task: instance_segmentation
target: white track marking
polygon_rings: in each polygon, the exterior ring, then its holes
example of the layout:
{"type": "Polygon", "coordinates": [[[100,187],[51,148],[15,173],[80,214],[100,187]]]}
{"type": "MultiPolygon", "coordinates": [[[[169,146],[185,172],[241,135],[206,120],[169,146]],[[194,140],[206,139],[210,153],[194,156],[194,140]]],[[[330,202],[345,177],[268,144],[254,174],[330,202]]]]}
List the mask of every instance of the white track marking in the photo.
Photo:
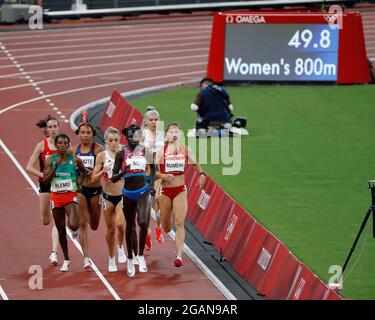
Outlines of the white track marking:
{"type": "MultiPolygon", "coordinates": [[[[185,59],[198,58],[207,58],[207,55],[194,55],[190,56],[181,56],[172,58],[168,57],[157,59],[145,59],[130,61],[99,64],[94,64],[72,67],[68,68],[69,71],[74,70],[91,69],[103,67],[115,66],[126,65],[137,64],[144,63],[142,64],[151,63],[175,60],[185,59]]],[[[67,71],[67,66],[64,68],[47,69],[41,70],[28,72],[26,73],[30,75],[45,73],[53,73],[61,71],[67,71]]],[[[0,78],[10,78],[22,76],[24,75],[23,71],[22,73],[17,73],[5,75],[0,76],[0,78]]],[[[35,79],[37,77],[32,77],[35,79]]]]}
{"type": "MultiPolygon", "coordinates": [[[[2,287],[0,285],[0,296],[1,296],[3,300],[9,300],[9,299],[2,287]]],[[[1,138],[0,140],[1,142],[1,138]]]]}
{"type": "MultiPolygon", "coordinates": [[[[98,47],[113,46],[117,46],[123,42],[115,41],[117,42],[106,42],[91,44],[83,44],[73,45],[45,47],[41,48],[38,47],[32,48],[12,49],[12,52],[34,51],[45,51],[52,50],[56,49],[61,51],[63,49],[81,48],[88,47],[93,47],[97,48],[98,47]]],[[[184,36],[184,40],[203,39],[210,39],[210,35],[201,35],[203,36],[185,37],[184,36]]],[[[126,44],[142,43],[147,42],[153,42],[151,41],[127,41],[126,44]]],[[[174,38],[170,38],[166,40],[171,42],[174,38]]],[[[174,41],[179,40],[181,40],[181,38],[175,38],[174,41]]],[[[158,45],[161,46],[166,46],[164,45],[158,45]]],[[[162,41],[164,41],[163,38],[162,41]]],[[[141,48],[143,47],[138,47],[141,48]]]]}
{"type": "MultiPolygon", "coordinates": [[[[202,62],[188,63],[184,63],[172,65],[170,64],[163,66],[151,67],[132,69],[128,69],[110,72],[92,74],[69,77],[62,78],[61,77],[54,79],[47,80],[43,81],[35,81],[38,85],[45,84],[67,81],[82,79],[91,78],[95,78],[106,75],[125,74],[137,72],[146,72],[156,70],[162,70],[181,67],[206,65],[206,61],[202,62]]],[[[7,87],[1,88],[0,91],[12,89],[16,89],[29,86],[32,84],[23,84],[7,87]]]]}
{"type": "MultiPolygon", "coordinates": [[[[1,139],[0,140],[0,146],[9,157],[12,161],[13,163],[33,189],[37,195],[39,195],[39,191],[34,183],[20,164],[1,139]]],[[[92,260],[93,259],[89,259],[91,260],[93,269],[97,275],[103,283],[108,290],[116,300],[121,300],[121,299],[113,288],[105,278],[96,266],[92,260]]],[[[79,251],[83,254],[81,247],[77,240],[73,240],[72,237],[70,230],[67,227],[67,232],[69,236],[79,251]]]]}
{"type": "MultiPolygon", "coordinates": [[[[156,27],[152,27],[151,24],[133,24],[131,25],[121,25],[99,26],[78,27],[74,28],[48,29],[39,30],[35,32],[25,31],[11,31],[2,33],[8,35],[8,34],[15,35],[15,37],[11,36],[7,37],[8,36],[2,37],[2,40],[11,40],[20,37],[28,38],[29,39],[40,36],[41,33],[44,36],[56,36],[63,35],[68,36],[81,35],[83,30],[88,30],[92,31],[103,30],[108,33],[114,30],[122,30],[126,32],[138,31],[145,31],[149,30],[149,27],[156,29],[156,27]],[[19,35],[26,34],[23,36],[19,35]],[[53,32],[57,32],[53,34],[53,32]]],[[[198,21],[190,20],[178,22],[168,23],[162,23],[156,22],[152,24],[157,25],[165,26],[164,28],[160,26],[160,30],[171,29],[175,29],[174,25],[177,27],[183,24],[185,28],[187,22],[190,25],[188,26],[197,24],[199,27],[204,26],[212,27],[212,17],[208,17],[210,18],[205,21],[198,21]]],[[[92,32],[89,34],[95,34],[98,32],[92,32]]]]}
{"type": "MultiPolygon", "coordinates": [[[[6,44],[12,48],[15,46],[33,45],[38,44],[36,45],[55,43],[62,43],[77,42],[81,43],[87,41],[97,41],[115,39],[120,39],[125,40],[133,38],[151,38],[154,42],[156,41],[155,37],[157,37],[161,34],[149,34],[145,35],[131,35],[127,36],[121,35],[117,36],[97,37],[72,38],[66,39],[52,40],[40,41],[34,42],[36,41],[28,41],[17,43],[12,43],[6,44]]],[[[168,36],[176,36],[177,34],[173,32],[169,32],[167,33],[162,33],[163,37],[168,36]]],[[[179,32],[178,35],[180,36],[187,35],[191,35],[190,30],[185,32],[179,32]]],[[[184,28],[187,29],[189,28],[184,28]]]]}
{"type": "MultiPolygon", "coordinates": [[[[27,39],[44,38],[42,39],[51,38],[57,38],[61,37],[70,38],[73,36],[78,36],[82,38],[82,36],[91,35],[97,35],[101,34],[108,35],[108,30],[104,31],[94,32],[82,32],[72,33],[66,32],[58,34],[39,34],[39,30],[37,33],[23,36],[6,37],[2,37],[2,41],[6,40],[27,39]]],[[[186,30],[186,25],[184,26],[177,26],[172,28],[169,26],[163,27],[165,28],[159,27],[141,28],[125,29],[121,29],[117,28],[109,32],[112,34],[118,34],[129,35],[129,33],[149,33],[154,31],[158,32],[159,31],[176,31],[175,33],[177,36],[179,30],[186,30]]],[[[194,26],[189,26],[189,30],[195,31],[199,31],[202,29],[210,29],[212,28],[211,24],[204,25],[200,25],[194,26]]],[[[12,45],[14,42],[7,42],[8,45],[12,45]]],[[[158,35],[163,35],[163,33],[159,33],[158,35]]]]}
{"type": "Polygon", "coordinates": [[[39,97],[23,101],[17,103],[0,110],[0,115],[8,111],[21,106],[27,104],[44,99],[50,98],[51,97],[65,95],[65,94],[79,92],[94,89],[125,84],[149,81],[154,80],[161,80],[166,78],[177,77],[188,76],[186,75],[202,74],[202,71],[192,71],[194,72],[181,73],[171,74],[160,76],[151,77],[131,80],[121,81],[92,86],[79,88],[65,91],[58,92],[51,94],[46,95],[43,97],[39,97]]]}
{"type": "MultiPolygon", "coordinates": [[[[124,47],[120,46],[119,48],[102,49],[92,50],[64,51],[60,51],[49,53],[42,53],[26,55],[18,55],[17,58],[36,58],[50,56],[72,55],[76,55],[104,52],[108,53],[109,52],[124,51],[126,52],[130,50],[132,51],[137,50],[144,50],[158,48],[156,49],[171,47],[178,47],[185,46],[189,45],[185,43],[177,44],[172,43],[170,44],[157,44],[156,46],[154,40],[152,41],[147,41],[141,42],[137,41],[137,43],[141,43],[150,42],[154,44],[154,45],[150,46],[141,46],[127,47],[128,43],[124,42],[124,47]]],[[[209,40],[209,36],[203,36],[199,37],[195,37],[193,38],[205,39],[209,40]]],[[[9,57],[4,57],[0,59],[1,60],[5,60],[9,57]]],[[[192,46],[196,45],[196,43],[190,43],[191,47],[192,46]]],[[[43,48],[39,48],[39,50],[44,51],[43,48]]],[[[203,43],[201,41],[198,45],[203,43]]],[[[117,47],[120,45],[117,43],[117,47]]],[[[206,46],[206,41],[204,43],[206,46]]],[[[176,41],[177,39],[173,40],[176,41]]]]}
{"type": "MultiPolygon", "coordinates": [[[[111,55],[99,56],[80,58],[63,59],[55,60],[51,60],[36,62],[22,63],[22,66],[40,65],[49,64],[63,63],[70,62],[85,61],[89,60],[110,59],[117,58],[121,58],[125,56],[134,56],[155,54],[154,52],[150,53],[144,53],[123,54],[115,55],[111,55]]],[[[206,50],[208,49],[204,48],[197,48],[195,49],[189,49],[189,52],[190,51],[195,50],[193,51],[206,50]]],[[[0,69],[6,69],[4,68],[14,67],[13,63],[12,65],[0,66],[0,69]]],[[[165,51],[158,52],[160,53],[168,53],[172,51],[173,50],[171,50],[165,51]]],[[[160,45],[161,48],[164,45],[160,45]]],[[[188,51],[188,50],[185,50],[185,52],[188,51]]]]}

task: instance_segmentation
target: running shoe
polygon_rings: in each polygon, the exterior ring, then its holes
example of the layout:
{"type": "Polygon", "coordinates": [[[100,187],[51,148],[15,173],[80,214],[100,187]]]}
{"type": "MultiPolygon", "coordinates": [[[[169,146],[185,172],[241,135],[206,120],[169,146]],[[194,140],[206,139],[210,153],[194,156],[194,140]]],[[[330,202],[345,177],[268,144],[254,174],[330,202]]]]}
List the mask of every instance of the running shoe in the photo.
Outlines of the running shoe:
{"type": "Polygon", "coordinates": [[[57,253],[58,252],[52,251],[50,256],[49,259],[51,264],[55,266],[59,265],[58,264],[57,253]]]}
{"type": "Polygon", "coordinates": [[[84,263],[83,267],[85,271],[92,271],[92,267],[90,258],[86,257],[84,259],[84,263]]]}
{"type": "Polygon", "coordinates": [[[134,265],[138,265],[139,264],[138,255],[136,257],[133,253],[133,260],[132,258],[133,264],[134,265]]]}
{"type": "Polygon", "coordinates": [[[126,256],[124,249],[124,247],[122,246],[117,246],[118,254],[118,263],[125,263],[127,259],[126,256]]]}
{"type": "Polygon", "coordinates": [[[75,230],[76,231],[71,230],[72,238],[74,240],[76,240],[78,237],[79,229],[75,230]]]}
{"type": "Polygon", "coordinates": [[[174,261],[174,266],[177,267],[181,267],[183,265],[182,258],[177,256],[174,261]]]}
{"type": "Polygon", "coordinates": [[[135,268],[132,260],[134,259],[128,259],[127,264],[127,275],[130,277],[134,277],[135,273],[135,268]]]}
{"type": "Polygon", "coordinates": [[[144,273],[148,271],[146,263],[144,256],[140,256],[142,255],[138,256],[139,266],[139,272],[144,273]]]}
{"type": "Polygon", "coordinates": [[[69,270],[70,260],[64,260],[63,264],[60,269],[61,272],[68,272],[69,270]]]}
{"type": "Polygon", "coordinates": [[[109,257],[108,270],[108,272],[117,272],[117,266],[115,261],[115,257],[109,257]]]}
{"type": "Polygon", "coordinates": [[[160,244],[161,243],[162,243],[164,239],[163,237],[163,233],[162,228],[156,227],[155,232],[155,236],[156,242],[160,244]]]}
{"type": "Polygon", "coordinates": [[[146,238],[145,249],[148,251],[150,251],[152,247],[151,234],[150,229],[148,229],[147,237],[146,238]]]}

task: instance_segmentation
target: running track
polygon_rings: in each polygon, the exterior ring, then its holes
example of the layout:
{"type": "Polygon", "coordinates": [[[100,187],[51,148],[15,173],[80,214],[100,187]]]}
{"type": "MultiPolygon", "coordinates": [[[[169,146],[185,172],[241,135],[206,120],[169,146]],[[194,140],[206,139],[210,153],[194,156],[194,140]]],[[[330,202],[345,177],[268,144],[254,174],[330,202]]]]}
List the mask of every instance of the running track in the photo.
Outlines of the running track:
{"type": "MultiPolygon", "coordinates": [[[[103,218],[98,231],[89,233],[91,259],[101,272],[83,272],[82,267],[82,255],[70,240],[69,245],[72,263],[70,272],[64,274],[47,262],[50,249],[50,227],[41,226],[34,177],[31,181],[22,171],[36,143],[41,140],[41,134],[35,126],[36,120],[48,114],[58,116],[61,120],[61,131],[69,133],[73,137],[68,122],[71,113],[82,105],[110,95],[115,88],[124,92],[160,85],[197,80],[205,75],[212,19],[210,15],[195,14],[191,15],[173,15],[166,17],[155,16],[139,22],[135,20],[118,22],[112,26],[79,27],[64,29],[48,29],[33,32],[17,31],[0,33],[0,186],[0,296],[4,299],[196,299],[226,299],[207,277],[186,257],[184,267],[180,269],[173,268],[174,240],[168,239],[161,245],[154,245],[150,253],[145,253],[150,271],[144,275],[137,273],[134,279],[129,279],[125,273],[125,265],[118,264],[119,272],[110,274],[106,271],[108,257],[105,239],[105,228],[103,218]],[[29,290],[28,282],[32,275],[27,272],[32,265],[39,265],[43,271],[43,290],[29,290]]],[[[363,11],[367,50],[369,58],[375,63],[375,11],[363,11]]],[[[58,258],[62,262],[62,252],[58,258]]]]}

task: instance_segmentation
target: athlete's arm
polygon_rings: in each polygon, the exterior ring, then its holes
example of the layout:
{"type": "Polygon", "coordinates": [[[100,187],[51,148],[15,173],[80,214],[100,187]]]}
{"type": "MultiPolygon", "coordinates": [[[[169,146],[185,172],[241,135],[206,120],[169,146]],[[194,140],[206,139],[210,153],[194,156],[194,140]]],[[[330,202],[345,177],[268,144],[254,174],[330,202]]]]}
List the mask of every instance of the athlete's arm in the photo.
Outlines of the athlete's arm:
{"type": "Polygon", "coordinates": [[[160,166],[161,163],[163,162],[164,152],[163,148],[162,148],[158,150],[155,156],[155,163],[156,179],[161,179],[169,182],[173,180],[174,178],[174,176],[170,174],[167,174],[161,173],[160,166]]]}
{"type": "Polygon", "coordinates": [[[111,181],[114,183],[115,183],[121,179],[125,174],[127,171],[126,169],[122,171],[121,170],[121,165],[124,159],[124,154],[123,150],[121,150],[116,153],[115,161],[114,165],[112,178],[109,180],[111,181]]]}
{"type": "Polygon", "coordinates": [[[82,186],[85,176],[88,176],[91,172],[91,170],[89,170],[86,168],[85,167],[82,160],[78,156],[74,155],[73,154],[74,158],[75,167],[79,169],[83,174],[84,175],[77,176],[77,184],[78,192],[81,192],[82,188],[82,186]]]}
{"type": "Polygon", "coordinates": [[[45,184],[47,184],[51,182],[55,174],[57,169],[60,162],[60,158],[58,156],[57,159],[55,162],[55,166],[53,170],[52,167],[52,157],[50,157],[46,159],[45,164],[45,173],[43,177],[42,178],[42,182],[45,184]]]}
{"type": "Polygon", "coordinates": [[[26,170],[28,173],[33,175],[37,177],[43,178],[43,172],[40,171],[34,167],[35,163],[38,161],[39,157],[42,152],[43,148],[43,142],[39,142],[36,146],[31,156],[28,161],[26,166],[26,170]]]}
{"type": "Polygon", "coordinates": [[[74,159],[75,165],[84,175],[88,175],[91,171],[84,166],[83,162],[79,157],[74,155],[74,159]]]}
{"type": "Polygon", "coordinates": [[[187,148],[188,163],[194,166],[195,170],[199,173],[199,185],[202,189],[204,187],[205,183],[205,177],[206,175],[192,153],[190,148],[187,148]]]}
{"type": "Polygon", "coordinates": [[[104,152],[100,152],[97,156],[95,166],[93,170],[91,178],[91,182],[94,183],[100,180],[101,175],[105,172],[104,169],[104,162],[105,156],[104,152]]]}
{"type": "Polygon", "coordinates": [[[97,155],[105,150],[104,146],[100,144],[96,143],[95,151],[95,155],[97,155]]]}

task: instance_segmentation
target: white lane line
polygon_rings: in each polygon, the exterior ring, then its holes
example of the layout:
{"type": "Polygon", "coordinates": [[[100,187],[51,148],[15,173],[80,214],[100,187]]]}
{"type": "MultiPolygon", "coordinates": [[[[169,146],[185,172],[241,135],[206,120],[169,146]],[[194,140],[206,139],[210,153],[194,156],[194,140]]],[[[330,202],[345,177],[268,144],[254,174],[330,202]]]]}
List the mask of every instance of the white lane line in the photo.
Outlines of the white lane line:
{"type": "MultiPolygon", "coordinates": [[[[76,36],[83,37],[81,36],[92,35],[90,36],[102,34],[108,35],[108,29],[107,31],[95,32],[88,31],[90,32],[73,33],[51,34],[40,34],[36,35],[8,37],[2,37],[2,40],[31,39],[40,38],[46,39],[47,38],[56,38],[63,37],[68,38],[76,36]]],[[[143,34],[155,31],[176,31],[175,33],[177,36],[179,30],[186,30],[186,25],[182,26],[177,26],[172,28],[171,30],[170,26],[163,28],[153,27],[149,28],[137,29],[115,29],[110,31],[110,34],[120,34],[127,35],[130,33],[139,33],[143,34]]],[[[211,24],[205,25],[189,26],[189,30],[195,31],[195,30],[199,31],[203,29],[211,29],[211,24]]],[[[13,45],[13,42],[7,42],[7,45],[13,45]]],[[[156,33],[159,35],[163,35],[163,33],[156,33]]]]}
{"type": "MultiPolygon", "coordinates": [[[[199,258],[185,243],[184,245],[184,250],[186,254],[192,261],[219,290],[228,300],[238,300],[215,275],[211,271],[199,258]]],[[[181,86],[182,84],[197,83],[201,79],[196,77],[185,81],[175,82],[136,90],[124,93],[123,95],[127,96],[143,94],[147,92],[151,92],[158,91],[164,89],[181,86]]],[[[106,103],[110,100],[110,96],[88,104],[87,104],[79,108],[73,112],[70,118],[70,126],[74,132],[77,128],[75,124],[75,119],[81,114],[83,110],[88,110],[93,107],[94,107],[99,103],[106,103]]],[[[175,239],[175,232],[171,231],[169,234],[174,241],[175,239]]],[[[152,216],[155,221],[155,213],[154,209],[151,209],[152,216]]]]}
{"type": "MultiPolygon", "coordinates": [[[[1,285],[0,286],[0,294],[3,300],[9,300],[8,296],[6,294],[1,285]]],[[[1,142],[1,138],[0,140],[1,142]]]]}
{"type": "MultiPolygon", "coordinates": [[[[110,55],[100,56],[96,55],[92,57],[64,59],[54,60],[46,60],[38,62],[27,62],[21,64],[24,66],[31,66],[38,65],[53,64],[70,62],[74,62],[92,60],[111,59],[116,58],[120,58],[126,56],[136,56],[148,54],[155,54],[155,52],[147,53],[148,52],[144,53],[122,54],[114,55],[110,55]]],[[[0,69],[4,69],[6,68],[13,67],[13,65],[7,65],[5,66],[0,66],[0,69]]],[[[195,49],[198,50],[208,50],[208,47],[204,46],[200,48],[195,49]]],[[[172,51],[173,50],[168,50],[164,51],[158,52],[160,53],[168,53],[172,51]]],[[[160,45],[161,49],[164,45],[160,45]]],[[[112,50],[106,50],[108,51],[106,52],[110,51],[112,50]]],[[[192,48],[190,51],[193,50],[192,48]]],[[[183,50],[186,51],[188,50],[183,50]]]]}
{"type": "MultiPolygon", "coordinates": [[[[81,44],[74,45],[54,46],[29,48],[13,49],[12,50],[13,54],[14,52],[35,51],[44,51],[52,50],[56,49],[62,51],[63,49],[82,48],[89,47],[93,47],[97,48],[99,47],[114,46],[118,46],[123,43],[124,45],[128,46],[129,44],[133,44],[149,42],[155,42],[151,40],[149,41],[129,41],[123,42],[119,41],[113,42],[103,42],[99,43],[81,44]]],[[[174,41],[182,40],[186,41],[187,40],[198,39],[210,39],[210,35],[208,32],[207,35],[195,36],[189,37],[185,37],[182,39],[179,37],[175,38],[162,39],[159,41],[166,41],[168,42],[173,40],[174,39],[174,41]]]]}
{"type": "MultiPolygon", "coordinates": [[[[205,65],[207,63],[205,59],[204,61],[200,62],[188,63],[184,63],[172,65],[170,64],[163,66],[151,67],[131,69],[128,69],[117,71],[101,73],[97,73],[78,76],[68,77],[63,78],[61,77],[54,79],[47,80],[43,81],[39,81],[35,82],[39,85],[43,84],[47,84],[59,82],[75,80],[82,79],[93,78],[108,75],[123,74],[127,74],[131,73],[148,71],[163,70],[173,68],[191,66],[205,65]]],[[[17,89],[25,87],[30,86],[30,84],[20,84],[22,85],[17,85],[1,88],[0,91],[3,91],[13,89],[17,89]]],[[[43,92],[38,92],[43,94],[43,92]]]]}
{"type": "MultiPolygon", "coordinates": [[[[191,75],[188,80],[186,80],[159,85],[154,86],[140,89],[133,90],[121,94],[126,98],[134,96],[138,96],[147,94],[178,87],[189,84],[197,84],[201,78],[191,75]]],[[[95,107],[100,104],[107,104],[110,100],[112,96],[109,96],[89,103],[80,107],[73,112],[70,117],[70,126],[74,132],[78,127],[75,123],[75,119],[81,115],[84,110],[89,110],[95,107]]],[[[182,79],[186,79],[188,77],[179,77],[182,79]]]]}
{"type": "MultiPolygon", "coordinates": [[[[190,248],[186,243],[184,243],[183,250],[186,254],[192,261],[206,276],[219,290],[228,300],[237,300],[237,299],[229,290],[212,272],[200,259],[190,248]]],[[[168,234],[175,242],[175,233],[172,229],[168,234]]],[[[151,210],[154,220],[156,220],[155,213],[154,209],[152,208],[151,210]]]]}
{"type": "MultiPolygon", "coordinates": [[[[128,39],[137,38],[137,39],[142,38],[146,39],[151,37],[154,42],[156,41],[155,37],[159,37],[161,34],[164,38],[166,36],[176,36],[176,33],[172,32],[166,32],[168,33],[159,34],[161,33],[151,34],[132,35],[126,36],[122,35],[118,36],[96,37],[73,38],[65,39],[54,40],[38,41],[37,42],[33,41],[28,41],[17,43],[10,43],[6,45],[13,47],[15,46],[36,45],[55,43],[60,43],[79,42],[81,43],[87,41],[97,41],[113,39],[121,39],[125,41],[128,39]]],[[[184,32],[179,32],[178,35],[180,36],[193,34],[189,31],[184,32]]],[[[161,42],[164,39],[160,39],[161,42]]],[[[188,27],[184,30],[189,29],[188,27]]]]}
{"type": "Polygon", "coordinates": [[[78,92],[94,89],[108,87],[112,87],[118,85],[128,84],[141,82],[142,83],[148,81],[159,80],[176,77],[181,77],[191,75],[198,74],[203,76],[204,71],[195,71],[183,73],[167,74],[168,75],[159,76],[144,78],[140,78],[131,80],[121,81],[92,86],[85,87],[64,91],[49,94],[43,97],[39,97],[23,101],[12,105],[0,110],[0,115],[8,111],[23,105],[37,101],[42,99],[47,98],[64,95],[69,93],[73,93],[78,92]]]}
{"type": "MultiPolygon", "coordinates": [[[[22,79],[24,79],[28,81],[27,84],[19,85],[23,87],[30,86],[31,86],[39,93],[37,94],[41,95],[43,99],[45,97],[44,93],[41,88],[40,89],[34,81],[36,78],[32,79],[30,75],[29,75],[22,69],[20,63],[19,65],[17,61],[17,67],[23,76],[22,79]]],[[[12,57],[12,53],[9,52],[9,50],[7,50],[9,57],[10,60],[15,59],[12,57]]],[[[4,49],[2,50],[6,50],[6,47],[3,45],[0,47],[4,49]]],[[[63,114],[64,118],[66,117],[63,114]]],[[[48,101],[47,102],[48,104],[48,101]]]]}
{"type": "MultiPolygon", "coordinates": [[[[155,40],[149,40],[145,41],[134,41],[136,45],[139,43],[144,44],[150,42],[154,44],[150,46],[129,46],[129,42],[124,41],[124,45],[122,47],[119,42],[115,46],[117,48],[110,48],[91,50],[85,50],[71,51],[73,50],[64,51],[58,50],[60,51],[49,53],[42,53],[23,55],[17,55],[17,58],[36,58],[49,56],[72,55],[96,53],[104,52],[108,53],[110,52],[125,51],[125,52],[137,50],[146,50],[156,48],[178,47],[190,45],[185,42],[180,44],[176,44],[172,42],[171,44],[166,44],[160,43],[155,45],[155,40]]],[[[208,35],[204,36],[184,38],[184,40],[192,40],[203,39],[210,40],[208,35]]],[[[200,45],[200,43],[196,44],[197,43],[190,43],[191,46],[200,45]]],[[[8,58],[3,56],[0,60],[5,60],[8,58]]],[[[182,39],[180,38],[175,38],[174,42],[182,39]]],[[[167,43],[171,41],[171,39],[167,39],[167,43]]],[[[38,49],[44,51],[44,48],[40,48],[38,49]]],[[[79,47],[82,48],[82,46],[79,47]]]]}
{"type": "MultiPolygon", "coordinates": [[[[170,57],[154,59],[148,59],[134,60],[122,62],[117,62],[97,64],[82,65],[78,66],[71,67],[55,68],[53,69],[51,68],[28,72],[27,74],[32,75],[44,73],[48,73],[55,72],[71,70],[80,70],[89,68],[90,69],[102,67],[116,66],[121,65],[133,64],[142,63],[150,63],[159,62],[167,60],[167,61],[174,60],[182,59],[187,58],[185,59],[200,57],[205,57],[208,55],[194,55],[192,56],[186,56],[170,57]]],[[[20,73],[15,73],[11,74],[1,75],[0,78],[10,78],[26,74],[22,72],[20,73]]],[[[204,44],[203,42],[200,44],[204,44]]]]}
{"type": "MultiPolygon", "coordinates": [[[[38,196],[40,194],[39,193],[38,189],[34,183],[30,178],[26,172],[22,167],[18,161],[10,151],[1,139],[0,140],[0,145],[1,147],[9,157],[20,172],[33,189],[38,196]]],[[[104,277],[102,274],[91,259],[93,269],[97,275],[106,287],[108,290],[116,300],[121,300],[121,299],[113,288],[104,277]]],[[[73,240],[72,237],[70,230],[67,227],[67,231],[69,236],[79,251],[83,254],[81,247],[77,240],[73,240]]]]}
{"type": "Polygon", "coordinates": [[[84,35],[103,34],[101,33],[107,34],[110,32],[116,31],[129,33],[151,31],[174,30],[178,29],[182,24],[182,28],[186,28],[186,23],[189,23],[189,28],[211,28],[212,24],[212,19],[204,21],[184,21],[165,24],[155,23],[155,25],[160,25],[164,27],[158,27],[151,25],[125,25],[101,27],[85,27],[74,29],[62,29],[58,30],[54,29],[50,29],[38,30],[38,32],[33,34],[28,31],[20,31],[8,32],[5,34],[10,34],[14,33],[17,36],[3,37],[2,36],[2,40],[26,39],[30,39],[42,37],[44,38],[49,37],[69,37],[77,35],[80,36],[84,35]],[[81,31],[83,30],[89,30],[89,32],[73,32],[76,31],[81,31]],[[60,32],[54,34],[51,32],[60,32]],[[101,32],[94,32],[98,30],[101,32]],[[18,36],[25,33],[27,34],[18,36]]]}

